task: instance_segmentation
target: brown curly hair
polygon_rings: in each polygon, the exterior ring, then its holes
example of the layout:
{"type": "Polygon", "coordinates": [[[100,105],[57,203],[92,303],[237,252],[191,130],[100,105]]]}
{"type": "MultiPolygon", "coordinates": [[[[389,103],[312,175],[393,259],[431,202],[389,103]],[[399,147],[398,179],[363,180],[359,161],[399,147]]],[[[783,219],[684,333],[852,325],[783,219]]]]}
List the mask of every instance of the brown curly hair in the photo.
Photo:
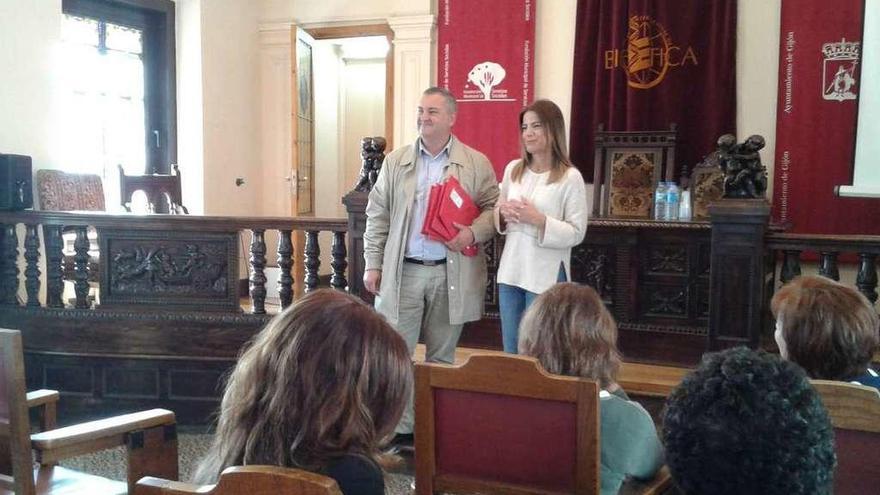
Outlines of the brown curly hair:
{"type": "Polygon", "coordinates": [[[356,298],[335,290],[324,289],[309,293],[277,316],[256,336],[240,357],[226,384],[213,444],[198,470],[196,480],[205,483],[214,482],[222,470],[233,465],[269,464],[319,471],[333,458],[349,454],[361,455],[382,463],[379,447],[381,441],[389,437],[400,418],[412,386],[412,366],[405,342],[378,313],[356,298]]]}

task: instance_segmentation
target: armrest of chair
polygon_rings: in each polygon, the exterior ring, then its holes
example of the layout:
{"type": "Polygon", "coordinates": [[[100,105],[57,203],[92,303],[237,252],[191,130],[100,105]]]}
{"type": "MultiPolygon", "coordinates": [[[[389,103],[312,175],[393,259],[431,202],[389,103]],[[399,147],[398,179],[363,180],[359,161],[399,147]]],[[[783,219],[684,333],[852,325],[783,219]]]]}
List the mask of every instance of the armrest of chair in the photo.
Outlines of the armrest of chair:
{"type": "Polygon", "coordinates": [[[54,429],[56,425],[57,413],[57,403],[59,398],[59,394],[56,390],[42,389],[26,393],[27,408],[39,408],[40,430],[41,432],[54,429]]]}
{"type": "Polygon", "coordinates": [[[642,480],[628,479],[622,486],[618,495],[662,495],[672,488],[673,484],[671,474],[667,466],[664,465],[651,480],[642,480]]]}
{"type": "Polygon", "coordinates": [[[31,435],[32,446],[40,463],[46,464],[74,456],[102,450],[126,444],[126,434],[161,426],[176,425],[174,412],[162,409],[154,409],[70,426],[31,435]]]}
{"type": "Polygon", "coordinates": [[[139,480],[134,491],[138,495],[174,495],[195,494],[203,487],[200,485],[147,476],[139,480]]]}

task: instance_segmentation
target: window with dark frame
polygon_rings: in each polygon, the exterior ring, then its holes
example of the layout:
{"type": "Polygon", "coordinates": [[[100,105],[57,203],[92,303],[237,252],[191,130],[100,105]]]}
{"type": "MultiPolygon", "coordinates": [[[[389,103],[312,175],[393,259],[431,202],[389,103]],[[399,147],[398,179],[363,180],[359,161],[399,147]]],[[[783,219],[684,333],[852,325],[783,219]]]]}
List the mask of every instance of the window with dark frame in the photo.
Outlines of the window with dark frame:
{"type": "Polygon", "coordinates": [[[116,188],[108,187],[117,180],[117,165],[122,165],[127,174],[158,173],[168,174],[176,158],[176,128],[174,4],[171,0],[62,0],[62,38],[60,64],[63,84],[61,99],[61,141],[67,159],[64,167],[73,171],[99,173],[105,180],[105,190],[112,193],[116,188]]]}

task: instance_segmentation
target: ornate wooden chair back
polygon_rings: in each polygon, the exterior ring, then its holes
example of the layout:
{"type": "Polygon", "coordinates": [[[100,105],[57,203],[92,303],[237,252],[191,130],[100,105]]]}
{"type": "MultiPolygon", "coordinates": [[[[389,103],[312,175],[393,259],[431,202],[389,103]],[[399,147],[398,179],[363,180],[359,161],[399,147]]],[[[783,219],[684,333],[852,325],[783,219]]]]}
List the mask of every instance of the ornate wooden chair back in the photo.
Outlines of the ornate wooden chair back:
{"type": "Polygon", "coordinates": [[[127,211],[131,211],[132,197],[137,190],[145,193],[148,203],[154,207],[154,213],[188,213],[187,209],[182,205],[182,195],[179,168],[175,163],[171,175],[150,174],[140,175],[126,175],[124,169],[119,165],[119,175],[121,204],[127,211]]]}
{"type": "Polygon", "coordinates": [[[839,495],[873,493],[880,484],[880,462],[877,457],[880,450],[880,393],[876,388],[843,382],[822,380],[811,380],[828,412],[835,430],[835,446],[838,463],[834,479],[834,494],[839,495]]]}
{"type": "Polygon", "coordinates": [[[343,495],[337,484],[332,478],[297,469],[272,466],[237,466],[228,468],[222,472],[219,481],[213,488],[150,477],[146,477],[140,480],[134,490],[134,495],[189,495],[197,493],[203,495],[274,495],[278,494],[295,495],[343,495]]]}
{"type": "Polygon", "coordinates": [[[416,493],[455,492],[539,494],[599,494],[599,420],[598,383],[588,380],[550,375],[543,370],[535,359],[521,356],[473,355],[463,365],[455,367],[433,364],[416,364],[415,406],[416,410],[416,493]]]}

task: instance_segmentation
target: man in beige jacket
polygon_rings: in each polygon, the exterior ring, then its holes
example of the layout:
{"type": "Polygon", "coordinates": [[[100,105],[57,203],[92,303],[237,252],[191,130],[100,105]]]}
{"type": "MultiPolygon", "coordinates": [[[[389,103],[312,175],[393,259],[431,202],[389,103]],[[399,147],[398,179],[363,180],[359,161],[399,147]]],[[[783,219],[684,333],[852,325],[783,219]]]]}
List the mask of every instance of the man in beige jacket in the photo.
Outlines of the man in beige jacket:
{"type": "MultiPolygon", "coordinates": [[[[463,256],[460,251],[469,244],[486,242],[494,236],[493,208],[499,194],[496,177],[490,162],[483,154],[461,143],[450,133],[456,117],[456,99],[446,89],[431,87],[424,92],[418,107],[419,138],[416,143],[396,149],[386,157],[376,182],[369,196],[364,244],[365,267],[364,284],[366,289],[376,295],[376,308],[402,335],[412,355],[422,331],[426,349],[426,361],[452,363],[456,346],[464,323],[481,319],[488,278],[483,249],[474,257],[463,256]],[[445,243],[430,240],[421,234],[431,185],[442,181],[455,176],[480,209],[481,215],[469,226],[455,224],[460,229],[456,237],[445,243]]],[[[413,424],[413,409],[411,400],[397,429],[399,440],[411,439],[413,424]]]]}

